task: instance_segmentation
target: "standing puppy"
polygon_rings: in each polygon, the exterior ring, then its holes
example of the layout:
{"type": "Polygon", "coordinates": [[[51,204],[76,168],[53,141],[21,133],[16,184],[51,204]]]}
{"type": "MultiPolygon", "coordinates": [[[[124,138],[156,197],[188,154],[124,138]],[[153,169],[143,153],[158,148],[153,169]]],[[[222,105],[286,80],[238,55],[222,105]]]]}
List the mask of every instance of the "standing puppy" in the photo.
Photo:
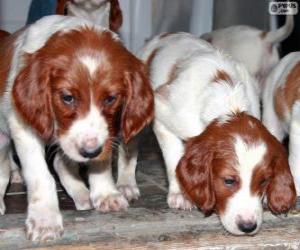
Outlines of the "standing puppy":
{"type": "Polygon", "coordinates": [[[63,178],[62,183],[75,202],[77,208],[90,206],[90,200],[93,207],[101,211],[116,211],[127,208],[128,202],[117,189],[112,178],[110,156],[113,142],[120,132],[126,143],[152,120],[153,112],[153,95],[143,63],[126,50],[116,35],[110,31],[81,18],[58,16],[49,16],[14,34],[0,44],[0,142],[1,174],[0,184],[2,213],[4,213],[3,197],[9,177],[9,166],[8,155],[10,151],[10,138],[14,141],[21,165],[28,192],[28,213],[26,221],[27,237],[33,240],[47,240],[59,237],[63,231],[62,218],[59,209],[54,180],[49,171],[45,159],[45,144],[59,144],[60,149],[54,160],[56,170],[63,178]],[[77,170],[79,161],[89,164],[89,191],[79,179],[77,170]]]}
{"type": "Polygon", "coordinates": [[[219,215],[223,224],[228,231],[234,234],[253,234],[257,232],[262,222],[262,198],[267,195],[269,208],[275,213],[286,213],[295,202],[295,188],[283,146],[269,133],[259,120],[260,115],[258,95],[255,87],[256,83],[243,66],[228,59],[209,44],[191,35],[183,33],[176,34],[164,34],[153,39],[142,50],[139,55],[147,64],[150,70],[152,86],[155,92],[155,113],[154,130],[161,148],[167,169],[169,184],[168,203],[171,208],[191,209],[193,202],[204,212],[208,214],[215,210],[219,215]]]}
{"type": "Polygon", "coordinates": [[[285,25],[275,31],[270,31],[266,32],[250,26],[243,25],[233,26],[226,28],[213,31],[211,33],[207,33],[201,36],[201,38],[209,42],[214,46],[222,50],[232,56],[234,59],[243,63],[251,74],[256,77],[260,84],[260,88],[262,92],[265,79],[273,68],[274,68],[279,61],[279,57],[278,50],[276,45],[288,37],[293,30],[294,24],[293,15],[287,15],[285,25]]]}
{"type": "Polygon", "coordinates": [[[284,57],[280,62],[273,70],[267,79],[265,90],[263,96],[263,121],[265,125],[278,140],[282,141],[287,134],[289,134],[289,162],[294,179],[298,197],[300,194],[300,117],[300,52],[293,52],[284,57]]]}

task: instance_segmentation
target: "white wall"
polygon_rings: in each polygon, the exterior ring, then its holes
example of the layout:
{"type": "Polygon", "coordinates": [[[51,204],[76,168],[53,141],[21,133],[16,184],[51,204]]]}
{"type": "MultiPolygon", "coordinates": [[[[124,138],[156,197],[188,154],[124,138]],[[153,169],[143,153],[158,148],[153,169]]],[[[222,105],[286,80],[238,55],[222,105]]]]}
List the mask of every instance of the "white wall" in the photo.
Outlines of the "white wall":
{"type": "Polygon", "coordinates": [[[23,27],[26,21],[29,7],[31,0],[0,0],[0,29],[3,29],[11,32],[15,31],[20,28],[23,27]]]}

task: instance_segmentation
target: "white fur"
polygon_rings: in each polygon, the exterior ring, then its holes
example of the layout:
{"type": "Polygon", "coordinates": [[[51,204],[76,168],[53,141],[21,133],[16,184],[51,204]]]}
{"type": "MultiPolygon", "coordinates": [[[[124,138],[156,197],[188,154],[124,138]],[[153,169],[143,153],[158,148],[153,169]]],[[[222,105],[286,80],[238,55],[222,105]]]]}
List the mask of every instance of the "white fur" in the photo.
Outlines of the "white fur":
{"type": "Polygon", "coordinates": [[[270,131],[275,137],[281,141],[284,139],[285,135],[289,134],[289,162],[292,174],[293,175],[298,197],[300,194],[300,170],[299,166],[300,162],[300,145],[299,141],[300,137],[300,100],[297,100],[292,106],[291,110],[285,109],[283,120],[279,118],[274,108],[274,95],[275,91],[279,88],[284,87],[288,75],[295,66],[296,64],[300,62],[300,52],[293,52],[284,57],[277,66],[273,69],[271,73],[268,77],[266,81],[266,85],[263,96],[263,123],[270,131]]]}
{"type": "Polygon", "coordinates": [[[238,166],[234,166],[239,173],[241,185],[240,189],[227,201],[226,208],[223,214],[220,215],[220,219],[227,230],[232,233],[238,235],[244,233],[237,227],[238,223],[246,222],[257,223],[257,228],[250,234],[255,234],[259,229],[262,222],[262,211],[261,198],[257,195],[253,195],[250,190],[253,172],[258,163],[262,161],[263,158],[267,151],[266,146],[263,142],[253,145],[249,145],[243,141],[241,137],[237,136],[235,143],[235,152],[237,157],[238,166]]]}
{"type": "Polygon", "coordinates": [[[89,112],[86,116],[76,120],[71,126],[67,132],[67,133],[60,136],[60,141],[59,143],[64,152],[72,159],[79,162],[85,162],[89,160],[88,158],[85,158],[80,155],[79,150],[82,148],[89,146],[96,149],[103,145],[108,138],[109,134],[108,129],[108,125],[105,120],[103,116],[96,107],[95,104],[92,104],[89,112]]]}
{"type": "Polygon", "coordinates": [[[93,76],[93,74],[94,74],[96,70],[99,65],[98,59],[97,61],[94,57],[88,56],[84,56],[86,57],[80,58],[80,61],[86,66],[89,71],[90,75],[93,76]]]}
{"type": "Polygon", "coordinates": [[[201,38],[211,40],[212,45],[222,50],[232,56],[236,60],[242,62],[253,76],[257,77],[260,82],[260,87],[262,91],[265,78],[267,77],[269,73],[276,65],[279,61],[279,56],[276,44],[282,41],[288,37],[292,31],[294,26],[293,15],[288,15],[285,25],[275,31],[269,31],[263,39],[261,36],[263,31],[253,27],[243,25],[233,26],[213,31],[202,35],[201,38]]]}
{"type": "Polygon", "coordinates": [[[169,181],[169,186],[168,203],[170,207],[182,208],[185,209],[193,207],[184,197],[181,191],[175,174],[175,170],[178,163],[184,152],[184,145],[182,141],[191,137],[199,135],[212,120],[219,117],[224,123],[228,119],[229,115],[237,111],[244,111],[258,118],[260,117],[259,104],[257,90],[257,84],[244,67],[225,56],[220,52],[216,50],[208,43],[186,33],[176,33],[162,38],[157,37],[150,41],[139,53],[140,58],[146,61],[153,51],[157,50],[151,69],[151,77],[153,89],[156,90],[167,82],[171,71],[176,63],[178,67],[177,78],[166,87],[166,95],[156,92],[155,97],[155,114],[154,131],[156,135],[164,157],[169,181]],[[229,75],[233,82],[233,84],[227,82],[217,83],[212,82],[218,70],[224,71],[229,75]]]}
{"type": "MultiPolygon", "coordinates": [[[[3,160],[3,168],[0,180],[0,213],[4,212],[3,196],[8,182],[6,172],[9,156],[6,152],[10,150],[10,146],[7,142],[9,138],[13,139],[22,166],[23,176],[27,186],[28,196],[28,213],[26,222],[26,226],[28,237],[33,240],[44,240],[55,239],[63,233],[62,217],[59,210],[55,182],[48,169],[45,159],[45,144],[27,123],[26,125],[20,117],[12,102],[12,89],[16,77],[24,65],[23,56],[26,53],[33,53],[42,48],[49,38],[56,32],[65,32],[82,27],[91,27],[97,32],[111,32],[106,29],[95,25],[85,19],[76,17],[53,16],[49,16],[41,19],[24,30],[15,41],[12,61],[8,77],[6,88],[0,100],[0,135],[4,135],[3,140],[0,139],[0,156],[3,160]]],[[[108,136],[107,125],[101,113],[96,111],[96,107],[92,105],[90,109],[90,113],[85,117],[76,121],[72,126],[71,130],[66,133],[60,142],[65,154],[67,154],[72,160],[85,161],[87,160],[80,156],[76,147],[79,147],[88,142],[91,138],[96,142],[95,146],[102,145],[104,141],[108,136]]],[[[64,164],[58,162],[58,158],[56,161],[56,170],[60,165],[63,168],[57,174],[66,174],[66,176],[60,176],[67,189],[68,193],[72,194],[73,189],[68,187],[72,186],[72,182],[77,183],[73,180],[76,174],[68,173],[64,164]]],[[[112,176],[107,175],[110,180],[91,183],[91,189],[96,190],[100,189],[109,182],[112,183],[112,176]]],[[[110,189],[105,187],[106,196],[109,196],[109,189],[114,196],[116,192],[116,187],[110,189]]],[[[114,38],[118,39],[116,35],[112,33],[114,38]]],[[[95,191],[92,198],[96,197],[95,191]]]]}

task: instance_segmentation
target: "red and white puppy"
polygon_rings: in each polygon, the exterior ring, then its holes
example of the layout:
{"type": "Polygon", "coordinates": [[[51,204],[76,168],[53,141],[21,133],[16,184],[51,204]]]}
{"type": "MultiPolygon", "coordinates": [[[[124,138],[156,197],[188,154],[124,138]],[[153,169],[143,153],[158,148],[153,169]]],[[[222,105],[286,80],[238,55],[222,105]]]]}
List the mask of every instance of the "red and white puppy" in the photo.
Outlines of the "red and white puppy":
{"type": "Polygon", "coordinates": [[[278,50],[276,45],[288,37],[293,30],[294,24],[293,15],[287,15],[285,25],[275,31],[266,32],[250,26],[243,25],[233,26],[226,28],[213,31],[202,35],[201,38],[206,40],[216,47],[231,55],[234,59],[243,63],[251,74],[256,77],[260,84],[261,93],[262,91],[264,82],[269,73],[276,65],[279,61],[279,57],[278,50]]]}
{"type": "Polygon", "coordinates": [[[186,33],[164,34],[153,39],[142,49],[140,56],[149,66],[152,85],[155,92],[155,111],[154,130],[163,154],[167,170],[169,185],[168,203],[170,207],[186,209],[193,207],[186,197],[206,213],[210,213],[214,210],[218,213],[225,228],[233,234],[254,234],[259,230],[262,220],[262,196],[267,195],[270,209],[275,213],[286,213],[295,202],[295,189],[284,148],[267,130],[260,121],[259,101],[256,86],[256,82],[242,65],[231,60],[215,49],[208,43],[186,33]]]}
{"type": "Polygon", "coordinates": [[[289,162],[294,179],[298,197],[300,193],[300,115],[300,52],[293,52],[284,57],[271,73],[266,81],[266,85],[263,96],[263,123],[278,140],[282,141],[287,134],[289,134],[289,162]]]}
{"type": "Polygon", "coordinates": [[[85,18],[97,24],[105,27],[109,27],[111,30],[116,31],[121,27],[123,19],[122,12],[118,0],[57,0],[56,14],[65,15],[76,16],[85,18]]]}
{"type": "Polygon", "coordinates": [[[127,208],[128,202],[117,189],[112,177],[110,158],[112,143],[121,131],[125,144],[152,120],[153,112],[153,95],[143,63],[127,51],[115,34],[82,18],[58,16],[50,16],[41,19],[27,28],[8,37],[0,46],[0,58],[5,60],[0,60],[0,143],[1,173],[0,188],[2,197],[1,204],[4,210],[3,196],[8,180],[8,155],[10,138],[14,141],[21,165],[28,192],[28,212],[26,227],[28,237],[33,240],[46,240],[55,238],[61,235],[63,229],[54,180],[47,167],[44,149],[45,145],[55,143],[60,146],[60,150],[56,155],[54,164],[63,184],[79,209],[89,208],[91,199],[92,207],[102,211],[115,211],[127,208]],[[89,174],[90,192],[78,177],[78,162],[85,162],[90,165],[89,174]]]}

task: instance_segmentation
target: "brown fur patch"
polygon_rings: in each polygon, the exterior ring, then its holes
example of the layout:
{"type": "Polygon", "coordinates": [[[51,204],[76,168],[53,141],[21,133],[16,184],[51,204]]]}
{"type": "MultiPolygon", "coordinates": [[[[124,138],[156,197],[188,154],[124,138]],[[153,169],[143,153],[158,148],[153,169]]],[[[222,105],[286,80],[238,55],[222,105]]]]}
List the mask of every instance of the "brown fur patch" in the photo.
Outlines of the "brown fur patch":
{"type": "Polygon", "coordinates": [[[162,96],[167,97],[169,93],[169,85],[177,78],[178,74],[178,63],[175,63],[172,67],[169,73],[167,81],[162,85],[155,90],[155,93],[157,93],[161,95],[162,96]]]}
{"type": "Polygon", "coordinates": [[[266,31],[262,31],[264,32],[261,32],[259,36],[262,40],[267,36],[268,32],[266,31]]]}
{"type": "Polygon", "coordinates": [[[151,72],[151,69],[152,63],[159,50],[159,48],[155,48],[157,49],[153,50],[147,59],[145,63],[146,65],[149,69],[151,72]]]}
{"type": "Polygon", "coordinates": [[[18,36],[22,31],[20,31],[12,35],[8,36],[6,36],[0,43],[0,59],[1,57],[0,64],[0,96],[2,96],[4,91],[6,87],[6,80],[8,76],[12,59],[14,47],[14,43],[18,36]]]}
{"type": "Polygon", "coordinates": [[[5,38],[10,35],[10,33],[6,31],[2,30],[0,30],[0,39],[1,41],[4,37],[5,38]]]}
{"type": "Polygon", "coordinates": [[[286,79],[285,84],[280,87],[275,91],[274,100],[275,110],[279,118],[282,120],[284,119],[284,115],[287,111],[291,112],[293,106],[295,102],[295,101],[300,99],[300,90],[299,92],[300,84],[300,62],[298,62],[288,74],[286,79]]]}
{"type": "Polygon", "coordinates": [[[233,83],[233,82],[231,78],[228,74],[228,73],[223,70],[217,70],[217,71],[213,79],[212,78],[212,82],[217,82],[224,81],[232,85],[233,83]]]}

